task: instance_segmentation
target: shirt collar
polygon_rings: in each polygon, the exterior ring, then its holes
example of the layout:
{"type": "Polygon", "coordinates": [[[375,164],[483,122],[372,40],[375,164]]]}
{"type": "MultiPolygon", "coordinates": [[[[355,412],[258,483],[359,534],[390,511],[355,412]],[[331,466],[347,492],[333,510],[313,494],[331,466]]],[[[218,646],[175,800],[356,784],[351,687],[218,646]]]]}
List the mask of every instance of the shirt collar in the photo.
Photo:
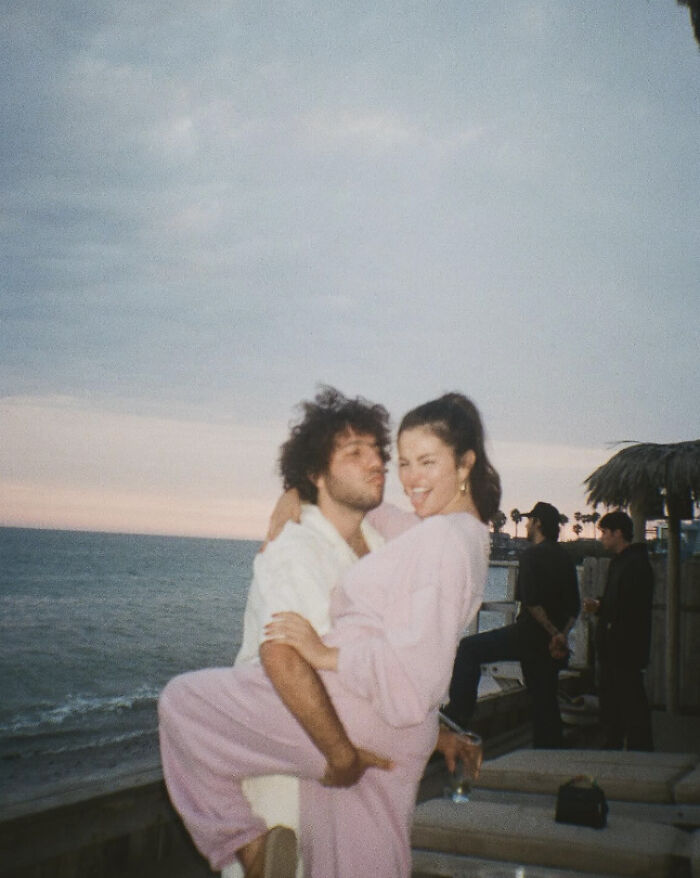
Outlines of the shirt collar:
{"type": "MultiPolygon", "coordinates": [[[[358,557],[335,527],[323,514],[315,504],[303,504],[301,515],[301,523],[318,533],[333,544],[334,548],[343,556],[349,556],[354,562],[358,557]]],[[[383,545],[384,540],[377,530],[365,520],[362,521],[361,529],[369,550],[373,551],[383,545]]]]}

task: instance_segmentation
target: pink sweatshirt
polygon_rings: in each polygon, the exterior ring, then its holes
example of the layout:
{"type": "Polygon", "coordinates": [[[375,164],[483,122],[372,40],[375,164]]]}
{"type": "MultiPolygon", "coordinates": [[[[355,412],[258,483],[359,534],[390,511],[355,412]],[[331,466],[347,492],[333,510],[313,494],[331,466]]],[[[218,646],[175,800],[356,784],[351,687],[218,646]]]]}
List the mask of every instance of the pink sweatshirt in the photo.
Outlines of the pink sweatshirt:
{"type": "Polygon", "coordinates": [[[416,517],[383,509],[382,518],[373,516],[372,523],[381,532],[409,524],[409,529],[350,568],[331,598],[332,631],[325,637],[327,644],[339,647],[338,682],[342,688],[369,701],[382,719],[392,726],[403,727],[419,723],[444,700],[450,681],[456,647],[464,629],[476,613],[482,600],[488,567],[489,540],[487,527],[467,513],[434,516],[415,526],[416,517]]]}

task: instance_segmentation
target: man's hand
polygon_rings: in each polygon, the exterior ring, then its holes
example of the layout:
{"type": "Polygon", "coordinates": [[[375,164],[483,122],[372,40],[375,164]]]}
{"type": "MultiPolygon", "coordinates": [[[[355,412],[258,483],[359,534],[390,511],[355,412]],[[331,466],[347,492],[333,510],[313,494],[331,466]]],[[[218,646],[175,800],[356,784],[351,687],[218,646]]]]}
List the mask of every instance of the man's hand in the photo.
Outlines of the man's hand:
{"type": "Polygon", "coordinates": [[[566,636],[563,632],[557,632],[552,637],[549,643],[549,652],[551,657],[556,660],[561,660],[567,657],[570,652],[566,636]]]}
{"type": "Polygon", "coordinates": [[[264,641],[260,647],[260,656],[263,667],[279,696],[304,729],[325,759],[327,767],[322,783],[331,786],[350,786],[358,781],[370,766],[389,771],[393,766],[392,761],[366,750],[356,748],[350,740],[335,710],[316,670],[291,646],[275,641],[264,641]]]}
{"type": "Polygon", "coordinates": [[[381,770],[391,770],[394,766],[391,760],[364,749],[355,749],[353,758],[349,761],[346,757],[339,760],[333,765],[329,759],[326,771],[321,781],[322,785],[332,787],[349,787],[357,783],[368,768],[377,768],[381,770]]]}
{"type": "Polygon", "coordinates": [[[585,612],[590,613],[597,613],[600,608],[600,600],[593,598],[585,598],[583,602],[583,607],[585,612]]]}
{"type": "Polygon", "coordinates": [[[314,668],[318,670],[337,670],[338,649],[326,646],[307,619],[294,612],[281,612],[273,614],[272,621],[265,626],[264,633],[267,640],[280,642],[294,647],[305,660],[314,668]]]}
{"type": "Polygon", "coordinates": [[[452,774],[455,770],[458,762],[461,758],[467,768],[470,776],[474,779],[478,778],[483,759],[483,746],[464,735],[460,735],[440,725],[438,737],[435,749],[443,755],[448,769],[452,774]]]}

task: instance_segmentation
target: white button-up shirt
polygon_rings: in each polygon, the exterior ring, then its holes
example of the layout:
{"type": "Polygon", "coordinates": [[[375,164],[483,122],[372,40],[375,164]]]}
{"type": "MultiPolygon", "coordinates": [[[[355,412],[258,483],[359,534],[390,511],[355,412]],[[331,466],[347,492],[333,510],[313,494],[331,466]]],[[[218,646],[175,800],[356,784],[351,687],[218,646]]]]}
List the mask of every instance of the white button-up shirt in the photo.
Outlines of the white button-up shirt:
{"type": "MultiPolygon", "coordinates": [[[[244,618],[243,641],[235,663],[259,661],[259,648],[264,639],[264,628],[274,613],[286,611],[295,612],[309,620],[319,635],[325,635],[330,629],[330,597],[342,574],[359,559],[337,530],[315,505],[303,505],[300,524],[289,522],[278,537],[255,559],[253,580],[250,588],[244,618]]],[[[269,827],[280,824],[298,831],[299,816],[298,795],[298,779],[286,776],[267,776],[243,780],[243,790],[255,813],[264,819],[269,827]]],[[[374,551],[384,543],[384,538],[366,521],[360,526],[368,548],[374,551]]],[[[224,870],[224,878],[234,878],[243,874],[239,865],[224,870]]]]}

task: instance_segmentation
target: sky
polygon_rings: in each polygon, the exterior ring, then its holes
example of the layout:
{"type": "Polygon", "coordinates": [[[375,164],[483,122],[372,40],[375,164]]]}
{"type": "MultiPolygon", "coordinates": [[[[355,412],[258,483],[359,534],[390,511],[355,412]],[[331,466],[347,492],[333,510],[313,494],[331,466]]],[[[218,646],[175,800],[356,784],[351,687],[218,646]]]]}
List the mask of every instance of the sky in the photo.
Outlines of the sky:
{"type": "MultiPolygon", "coordinates": [[[[275,458],[299,404],[325,383],[387,405],[395,425],[406,410],[451,389],[467,393],[483,412],[493,463],[502,475],[504,512],[548,499],[569,516],[586,509],[584,478],[626,441],[671,442],[699,438],[700,262],[700,53],[685,9],[671,0],[408,2],[305,3],[24,0],[4,10],[0,50],[0,525],[259,538],[280,487],[275,458]]],[[[393,473],[387,496],[405,504],[393,473]]]]}

